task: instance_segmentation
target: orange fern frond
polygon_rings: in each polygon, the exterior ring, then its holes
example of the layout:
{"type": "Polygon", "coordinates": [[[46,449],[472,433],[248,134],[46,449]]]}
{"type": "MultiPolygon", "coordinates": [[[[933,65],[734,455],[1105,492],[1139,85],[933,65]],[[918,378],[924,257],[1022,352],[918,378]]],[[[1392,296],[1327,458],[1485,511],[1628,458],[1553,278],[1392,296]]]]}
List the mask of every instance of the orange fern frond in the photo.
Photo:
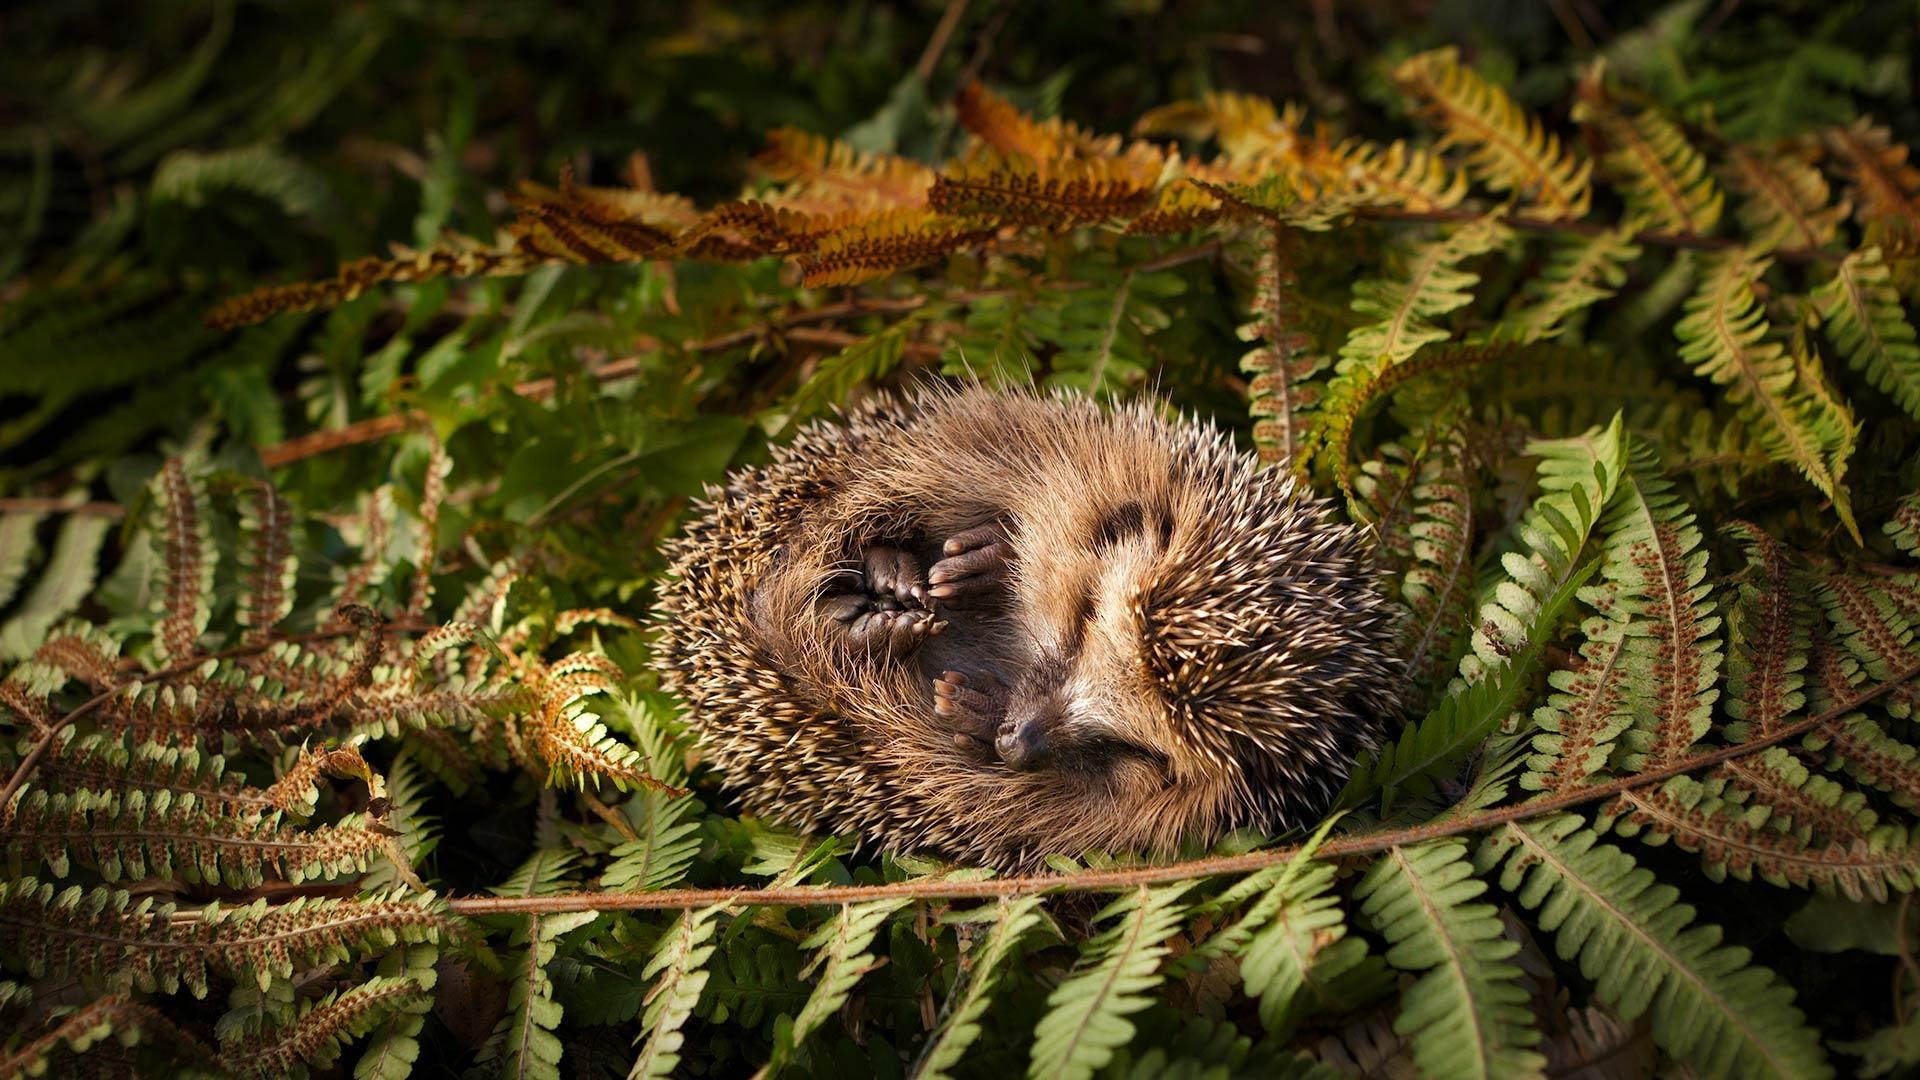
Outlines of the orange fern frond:
{"type": "Polygon", "coordinates": [[[903,268],[935,260],[957,250],[986,243],[997,235],[997,226],[977,219],[957,218],[922,210],[890,210],[822,237],[813,250],[798,257],[805,284],[811,287],[852,285],[882,277],[903,268]]]}
{"type": "Polygon", "coordinates": [[[1828,129],[1824,134],[1825,145],[1840,158],[1854,184],[1856,218],[1863,224],[1890,219],[1903,223],[1909,232],[1920,231],[1920,170],[1909,164],[1910,147],[1892,139],[1889,129],[1863,116],[1849,127],[1828,129]]]}
{"type": "Polygon", "coordinates": [[[767,178],[789,186],[782,195],[791,205],[805,203],[810,211],[880,205],[912,207],[924,205],[926,192],[933,180],[933,170],[917,161],[893,155],[861,152],[839,141],[787,127],[773,131],[755,161],[767,178]]]}
{"type": "Polygon", "coordinates": [[[937,178],[927,197],[930,208],[947,214],[994,217],[1011,224],[1063,227],[1131,217],[1145,209],[1153,195],[1155,178],[1142,179],[1131,161],[1112,159],[1059,162],[1043,172],[1026,159],[983,154],[959,162],[937,178]]]}
{"type": "Polygon", "coordinates": [[[368,256],[341,264],[333,277],[312,281],[261,287],[219,303],[204,317],[207,326],[226,331],[257,323],[276,314],[337,306],[380,284],[429,280],[444,277],[518,276],[553,260],[529,251],[486,249],[472,242],[457,243],[416,251],[395,244],[395,257],[390,259],[368,256]]]}

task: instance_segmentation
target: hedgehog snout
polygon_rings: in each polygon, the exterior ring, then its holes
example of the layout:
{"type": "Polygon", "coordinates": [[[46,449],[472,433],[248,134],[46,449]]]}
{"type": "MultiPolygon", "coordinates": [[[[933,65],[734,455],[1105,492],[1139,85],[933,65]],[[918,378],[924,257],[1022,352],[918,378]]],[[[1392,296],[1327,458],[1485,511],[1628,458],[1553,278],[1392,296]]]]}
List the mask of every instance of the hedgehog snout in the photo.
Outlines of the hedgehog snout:
{"type": "Polygon", "coordinates": [[[1020,703],[1014,706],[999,728],[994,747],[1004,763],[1015,770],[1030,771],[1042,768],[1050,762],[1053,749],[1051,731],[1061,719],[1056,710],[1045,704],[1020,703]]]}

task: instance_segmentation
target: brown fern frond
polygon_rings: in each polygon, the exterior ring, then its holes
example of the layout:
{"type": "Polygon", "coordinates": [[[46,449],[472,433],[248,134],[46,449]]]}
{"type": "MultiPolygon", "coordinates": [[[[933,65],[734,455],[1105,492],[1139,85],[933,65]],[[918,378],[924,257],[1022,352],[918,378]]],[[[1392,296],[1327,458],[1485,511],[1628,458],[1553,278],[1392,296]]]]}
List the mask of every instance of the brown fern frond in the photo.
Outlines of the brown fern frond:
{"type": "Polygon", "coordinates": [[[363,590],[385,580],[390,568],[384,553],[396,511],[391,486],[382,484],[366,495],[358,523],[360,532],[356,542],[362,556],[360,560],[347,570],[333,597],[336,606],[361,603],[363,590]]]}
{"type": "Polygon", "coordinates": [[[813,250],[798,258],[805,285],[812,287],[851,285],[879,278],[898,270],[937,259],[957,250],[987,243],[997,235],[997,225],[976,219],[956,218],[923,210],[903,209],[883,213],[822,238],[813,250]]]}
{"type": "Polygon", "coordinates": [[[1750,573],[1738,586],[1738,598],[1730,613],[1727,712],[1737,722],[1725,728],[1726,737],[1734,741],[1768,737],[1805,705],[1804,682],[1808,636],[1804,621],[1798,617],[1795,585],[1787,552],[1770,536],[1751,523],[1734,520],[1723,530],[1736,535],[1747,549],[1750,573]]]}
{"type": "Polygon", "coordinates": [[[163,661],[178,662],[196,654],[198,638],[205,629],[211,612],[210,596],[217,557],[210,544],[207,495],[204,485],[180,457],[168,459],[152,486],[155,511],[153,530],[160,543],[161,562],[156,571],[155,608],[162,616],[155,635],[156,652],[163,661]]]}
{"type": "Polygon", "coordinates": [[[1853,184],[1855,218],[1863,224],[1887,220],[1899,222],[1909,234],[1920,230],[1920,170],[1909,164],[1910,148],[1893,140],[1889,128],[1874,123],[1871,117],[1862,116],[1848,127],[1827,129],[1823,134],[1823,142],[1840,160],[1853,184]]]}
{"type": "Polygon", "coordinates": [[[1847,199],[1834,200],[1827,179],[1803,156],[1787,148],[1763,151],[1733,143],[1728,147],[1723,176],[1728,186],[1742,197],[1735,213],[1753,249],[1762,254],[1785,248],[1817,251],[1831,243],[1853,207],[1847,199]]]}
{"type": "Polygon", "coordinates": [[[265,642],[275,627],[290,614],[293,604],[293,589],[297,568],[291,545],[291,522],[287,505],[271,482],[256,479],[241,491],[239,521],[242,539],[238,557],[245,572],[235,621],[247,628],[242,640],[249,645],[265,642]]]}
{"type": "Polygon", "coordinates": [[[1003,155],[1022,157],[1043,165],[1073,156],[1102,157],[1115,153],[1121,144],[1119,138],[1094,136],[1074,125],[1060,120],[1036,121],[1022,113],[1009,102],[976,82],[962,88],[955,100],[956,118],[965,130],[1003,155]]]}
{"type": "Polygon", "coordinates": [[[175,798],[191,798],[212,815],[249,820],[286,807],[277,805],[267,792],[226,775],[227,763],[225,756],[191,747],[139,741],[127,735],[101,732],[57,743],[40,766],[39,783],[50,790],[67,791],[82,789],[119,794],[146,792],[150,801],[166,793],[175,798]]]}
{"type": "Polygon", "coordinates": [[[677,241],[680,251],[691,252],[706,250],[716,243],[725,245],[731,250],[750,251],[756,254],[796,254],[812,251],[822,237],[865,218],[868,214],[845,212],[830,218],[760,200],[740,200],[719,205],[708,212],[677,241]]]}
{"type": "Polygon", "coordinates": [[[615,263],[638,262],[670,253],[681,232],[694,224],[698,216],[691,202],[682,197],[628,189],[599,188],[574,184],[570,168],[563,168],[557,189],[524,180],[518,193],[508,198],[518,214],[506,227],[520,253],[573,263],[615,263]]]}
{"type": "Polygon", "coordinates": [[[208,326],[220,330],[230,330],[258,323],[276,314],[333,307],[362,295],[369,288],[386,283],[422,281],[445,277],[519,276],[554,260],[526,250],[492,250],[471,243],[453,243],[418,251],[398,247],[392,260],[369,255],[340,265],[334,276],[320,280],[261,287],[220,302],[204,318],[208,326]]]}
{"type": "Polygon", "coordinates": [[[56,628],[34,652],[33,658],[36,662],[48,665],[83,683],[96,692],[106,690],[119,684],[120,641],[92,624],[73,621],[56,628]]]}
{"type": "Polygon", "coordinates": [[[1209,228],[1225,216],[1226,208],[1219,198],[1209,191],[1196,185],[1175,183],[1166,186],[1157,193],[1151,206],[1137,214],[1127,227],[1127,232],[1136,235],[1164,236],[1209,228]]]}
{"type": "Polygon", "coordinates": [[[318,793],[318,781],[323,776],[361,780],[366,787],[370,804],[377,804],[385,795],[383,782],[355,745],[331,748],[312,747],[298,757],[293,765],[272,784],[261,792],[261,798],[272,807],[288,814],[303,818],[313,813],[318,793]]]}
{"type": "Polygon", "coordinates": [[[1457,145],[1469,148],[1467,166],[1497,192],[1512,192],[1522,203],[1556,219],[1583,218],[1589,209],[1591,163],[1564,149],[1558,137],[1548,132],[1499,88],[1459,63],[1457,49],[1451,46],[1410,57],[1395,69],[1394,78],[1404,90],[1426,101],[1425,111],[1443,131],[1442,147],[1457,145]]]}
{"type": "Polygon", "coordinates": [[[1885,900],[1890,892],[1910,890],[1920,872],[1920,850],[1910,844],[1904,830],[1888,829],[1846,845],[1832,843],[1814,849],[1793,835],[1764,827],[1764,812],[1752,815],[1721,799],[1713,784],[1680,777],[1659,788],[1627,792],[1607,813],[1618,818],[1617,829],[1624,835],[1644,834],[1642,838],[1656,844],[1670,840],[1681,849],[1700,854],[1708,877],[1717,881],[1728,875],[1744,881],[1757,876],[1774,884],[1836,891],[1854,899],[1885,900]]]}
{"type": "Polygon", "coordinates": [[[1330,358],[1317,348],[1312,336],[1302,331],[1295,305],[1298,296],[1290,264],[1298,257],[1291,230],[1276,225],[1267,231],[1256,273],[1252,312],[1256,318],[1238,328],[1241,339],[1262,343],[1241,357],[1240,368],[1248,377],[1249,412],[1254,418],[1254,439],[1262,464],[1292,472],[1305,469],[1304,455],[1299,453],[1307,434],[1304,415],[1319,400],[1320,388],[1308,382],[1329,364],[1330,358]]]}
{"type": "Polygon", "coordinates": [[[1728,782],[1727,790],[1741,799],[1764,805],[1770,812],[1769,822],[1784,827],[1807,842],[1818,841],[1846,846],[1868,838],[1878,823],[1878,817],[1867,805],[1866,797],[1860,792],[1847,789],[1827,777],[1814,775],[1787,748],[1773,747],[1755,756],[1727,761],[1712,774],[1728,782]]]}
{"type": "Polygon", "coordinates": [[[211,1050],[200,1040],[179,1027],[161,1009],[137,1001],[129,994],[108,994],[50,1018],[46,1031],[8,1053],[0,1053],[0,1076],[15,1077],[55,1075],[51,1069],[52,1057],[63,1048],[75,1055],[82,1055],[108,1037],[127,1039],[129,1035],[157,1036],[177,1052],[176,1062],[208,1066],[214,1062],[211,1050]]]}
{"type": "Polygon", "coordinates": [[[597,714],[589,711],[583,697],[615,688],[623,677],[618,667],[599,653],[575,653],[554,664],[543,683],[540,707],[525,719],[526,737],[520,740],[524,755],[545,766],[550,784],[571,783],[582,786],[603,779],[621,788],[643,787],[672,794],[684,792],[648,773],[643,755],[612,738],[597,714]]]}
{"type": "Polygon", "coordinates": [[[785,126],[769,134],[766,146],[754,160],[770,179],[789,185],[782,197],[824,209],[850,209],[876,206],[915,207],[925,206],[926,193],[933,180],[934,172],[922,163],[893,155],[861,152],[841,142],[785,126]]]}
{"type": "Polygon", "coordinates": [[[1058,162],[1043,171],[1027,158],[980,155],[958,162],[938,177],[928,192],[928,207],[953,216],[991,217],[1010,224],[1061,228],[1135,216],[1150,204],[1157,175],[1145,177],[1129,162],[1106,159],[1058,162]]]}
{"type": "Polygon", "coordinates": [[[263,900],[235,909],[211,903],[198,910],[179,910],[150,896],[136,902],[125,890],[72,886],[60,891],[29,876],[0,883],[0,951],[14,971],[74,978],[85,985],[176,993],[183,985],[197,997],[207,996],[210,975],[253,980],[263,988],[304,968],[353,960],[396,944],[437,941],[460,932],[431,894],[415,898],[326,899],[300,898],[278,905],[263,900]]]}

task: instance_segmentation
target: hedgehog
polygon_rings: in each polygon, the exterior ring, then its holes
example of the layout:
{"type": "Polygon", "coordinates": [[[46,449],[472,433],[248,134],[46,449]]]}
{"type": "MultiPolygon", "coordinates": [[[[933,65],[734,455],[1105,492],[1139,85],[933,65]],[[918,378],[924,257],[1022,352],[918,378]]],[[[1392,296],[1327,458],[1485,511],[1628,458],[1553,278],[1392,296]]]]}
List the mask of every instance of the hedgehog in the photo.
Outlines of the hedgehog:
{"type": "Polygon", "coordinates": [[[1239,828],[1297,828],[1323,813],[1359,754],[1378,746],[1406,672],[1396,649],[1400,621],[1364,531],[1337,520],[1330,504],[1236,449],[1228,435],[1201,421],[1165,418],[1151,402],[1107,409],[1091,400],[938,385],[870,400],[839,419],[808,425],[766,465],[741,471],[708,493],[670,549],[656,608],[661,681],[685,702],[703,752],[749,812],[811,831],[849,833],[891,850],[925,850],[1005,869],[1031,869],[1048,855],[1103,851],[1163,857],[1239,828]]]}

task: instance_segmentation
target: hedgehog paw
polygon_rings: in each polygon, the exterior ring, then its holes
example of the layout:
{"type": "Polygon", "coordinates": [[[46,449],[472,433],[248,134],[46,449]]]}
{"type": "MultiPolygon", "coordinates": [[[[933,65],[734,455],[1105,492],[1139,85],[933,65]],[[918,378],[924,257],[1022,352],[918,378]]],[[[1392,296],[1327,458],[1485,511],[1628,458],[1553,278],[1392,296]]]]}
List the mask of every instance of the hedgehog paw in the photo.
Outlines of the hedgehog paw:
{"type": "Polygon", "coordinates": [[[925,607],[928,595],[928,589],[917,558],[907,551],[885,546],[874,546],[865,552],[864,563],[865,591],[879,598],[890,597],[902,605],[912,602],[925,607]]]}
{"type": "Polygon", "coordinates": [[[942,549],[943,558],[934,564],[928,574],[928,594],[936,599],[947,600],[978,595],[1000,584],[1004,579],[1012,553],[1012,548],[1004,530],[998,524],[988,524],[957,533],[946,540],[942,549]]]}
{"type": "Polygon", "coordinates": [[[909,654],[927,639],[942,632],[948,624],[926,609],[906,609],[891,599],[852,594],[826,598],[821,603],[822,612],[844,624],[849,638],[855,647],[871,654],[899,657],[909,654]]]}
{"type": "Polygon", "coordinates": [[[1003,704],[1004,694],[998,680],[989,674],[970,677],[959,671],[947,670],[933,681],[934,715],[952,723],[956,748],[990,757],[994,752],[994,741],[999,724],[997,716],[1003,704]]]}

